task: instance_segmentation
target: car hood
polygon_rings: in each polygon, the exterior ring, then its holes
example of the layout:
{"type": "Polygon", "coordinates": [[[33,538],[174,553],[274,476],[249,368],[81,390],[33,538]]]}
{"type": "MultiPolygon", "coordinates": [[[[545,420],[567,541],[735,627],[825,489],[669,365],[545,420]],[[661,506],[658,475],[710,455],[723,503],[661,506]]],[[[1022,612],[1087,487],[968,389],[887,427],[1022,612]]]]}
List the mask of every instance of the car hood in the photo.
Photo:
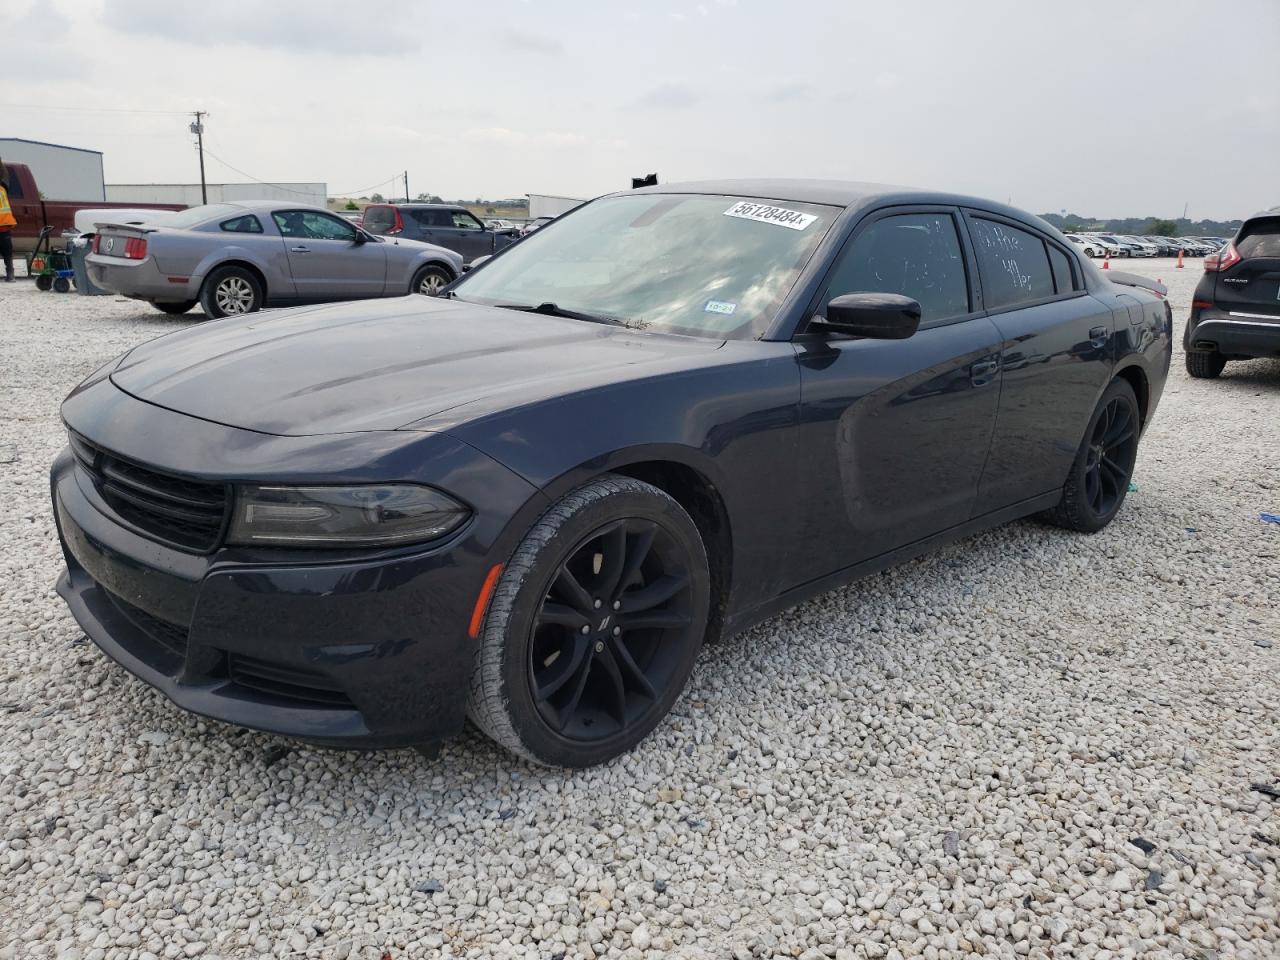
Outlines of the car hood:
{"type": "Polygon", "coordinates": [[[430,417],[448,411],[450,424],[465,418],[457,409],[469,405],[480,412],[531,403],[616,381],[696,365],[722,344],[718,341],[645,333],[576,320],[524,313],[449,300],[409,296],[395,299],[294,309],[216,321],[152,341],[129,352],[110,376],[116,387],[146,402],[201,419],[275,435],[296,436],[416,427],[431,430],[430,417]]]}

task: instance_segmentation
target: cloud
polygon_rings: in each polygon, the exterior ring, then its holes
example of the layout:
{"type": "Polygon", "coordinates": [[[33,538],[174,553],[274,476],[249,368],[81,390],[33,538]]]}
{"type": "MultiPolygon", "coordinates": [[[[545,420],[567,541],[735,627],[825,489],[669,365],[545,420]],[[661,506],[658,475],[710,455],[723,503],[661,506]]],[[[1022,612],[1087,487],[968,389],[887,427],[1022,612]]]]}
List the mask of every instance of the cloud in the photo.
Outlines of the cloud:
{"type": "Polygon", "coordinates": [[[873,80],[875,87],[884,90],[894,89],[902,84],[902,77],[897,73],[890,71],[880,71],[873,80]]]}
{"type": "Polygon", "coordinates": [[[554,36],[513,28],[506,28],[499,32],[496,38],[499,43],[518,52],[545,55],[555,55],[563,53],[564,49],[562,42],[554,36]]]}
{"type": "Polygon", "coordinates": [[[776,85],[764,92],[763,98],[768,101],[778,103],[791,102],[807,98],[813,93],[813,85],[807,82],[787,82],[776,85]]]}
{"type": "Polygon", "coordinates": [[[698,102],[700,97],[687,83],[661,83],[641,96],[635,103],[641,107],[665,110],[679,110],[689,108],[698,102]]]}
{"type": "Polygon", "coordinates": [[[315,0],[273,0],[267,4],[256,0],[221,0],[216,4],[189,5],[165,0],[107,0],[102,20],[107,26],[122,33],[156,37],[196,45],[236,45],[310,52],[319,50],[353,54],[399,55],[417,51],[421,45],[418,32],[411,29],[387,29],[385,22],[403,23],[414,18],[415,5],[399,2],[381,5],[379,18],[355,16],[347,3],[322,3],[315,0]]]}

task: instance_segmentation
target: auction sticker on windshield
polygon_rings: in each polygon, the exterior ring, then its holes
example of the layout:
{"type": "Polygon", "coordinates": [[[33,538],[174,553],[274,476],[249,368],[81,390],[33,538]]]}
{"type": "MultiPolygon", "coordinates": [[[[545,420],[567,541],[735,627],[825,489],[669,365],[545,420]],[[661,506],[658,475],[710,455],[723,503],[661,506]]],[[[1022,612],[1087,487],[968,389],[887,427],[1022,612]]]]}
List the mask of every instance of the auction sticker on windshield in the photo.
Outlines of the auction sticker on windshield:
{"type": "Polygon", "coordinates": [[[818,217],[790,209],[747,201],[741,201],[724,212],[725,216],[733,217],[782,226],[795,230],[804,230],[818,217]]]}

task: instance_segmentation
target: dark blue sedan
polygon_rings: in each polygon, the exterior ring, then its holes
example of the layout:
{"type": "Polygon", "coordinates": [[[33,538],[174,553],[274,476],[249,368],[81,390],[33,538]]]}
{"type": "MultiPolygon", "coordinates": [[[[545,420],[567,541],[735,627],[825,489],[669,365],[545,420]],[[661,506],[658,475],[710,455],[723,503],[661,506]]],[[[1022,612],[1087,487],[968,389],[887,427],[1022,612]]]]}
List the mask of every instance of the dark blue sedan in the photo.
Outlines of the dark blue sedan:
{"type": "Polygon", "coordinates": [[[542,763],[580,766],[604,762],[634,746],[670,711],[705,640],[741,630],[815,594],[974,532],[1031,514],[1085,533],[1106,527],[1123,504],[1141,435],[1156,410],[1171,358],[1171,314],[1161,295],[1132,278],[1107,279],[1044,221],[1002,205],[963,196],[849,183],[726,181],[641,189],[592,201],[490,259],[438,296],[287,310],[219,321],[135,348],[86,379],[62,406],[70,443],[52,466],[52,492],[67,568],[58,588],[86,633],[110,656],[183,707],[209,717],[333,746],[429,746],[459,731],[467,717],[509,750],[542,763]]]}

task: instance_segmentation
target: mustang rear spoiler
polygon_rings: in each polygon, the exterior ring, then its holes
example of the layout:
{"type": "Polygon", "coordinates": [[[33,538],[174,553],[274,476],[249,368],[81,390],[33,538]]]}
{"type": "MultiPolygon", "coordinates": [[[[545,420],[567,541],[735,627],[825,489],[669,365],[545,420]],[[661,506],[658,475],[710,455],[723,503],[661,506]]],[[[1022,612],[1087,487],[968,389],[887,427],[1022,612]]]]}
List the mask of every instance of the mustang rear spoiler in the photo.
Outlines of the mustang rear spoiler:
{"type": "Polygon", "coordinates": [[[138,233],[143,234],[157,231],[157,226],[143,223],[94,222],[95,230],[99,232],[105,228],[118,231],[138,233]]]}
{"type": "Polygon", "coordinates": [[[1107,278],[1115,283],[1149,290],[1162,299],[1166,298],[1169,289],[1160,281],[1129,273],[1117,271],[1108,271],[1107,278]]]}

